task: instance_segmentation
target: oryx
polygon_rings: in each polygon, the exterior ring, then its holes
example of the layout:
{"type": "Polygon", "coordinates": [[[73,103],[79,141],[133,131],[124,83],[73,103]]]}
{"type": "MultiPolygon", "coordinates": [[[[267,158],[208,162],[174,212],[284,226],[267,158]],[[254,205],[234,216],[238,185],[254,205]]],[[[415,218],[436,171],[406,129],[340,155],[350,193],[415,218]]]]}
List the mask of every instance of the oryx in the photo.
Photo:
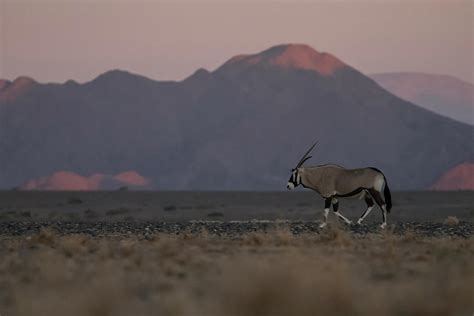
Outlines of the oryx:
{"type": "Polygon", "coordinates": [[[383,221],[380,228],[385,228],[387,224],[386,217],[392,206],[391,195],[385,176],[380,170],[373,168],[346,169],[338,165],[330,164],[307,167],[302,167],[303,163],[312,157],[308,155],[317,143],[316,141],[303,156],[296,166],[292,171],[290,178],[287,184],[287,188],[291,190],[300,184],[319,193],[325,199],[324,218],[324,222],[319,226],[322,228],[326,226],[329,211],[332,203],[334,213],[347,224],[352,224],[352,222],[338,211],[339,204],[337,198],[353,196],[360,194],[365,200],[367,204],[367,208],[358,220],[356,224],[360,224],[366,218],[374,207],[374,199],[382,211],[383,221]]]}

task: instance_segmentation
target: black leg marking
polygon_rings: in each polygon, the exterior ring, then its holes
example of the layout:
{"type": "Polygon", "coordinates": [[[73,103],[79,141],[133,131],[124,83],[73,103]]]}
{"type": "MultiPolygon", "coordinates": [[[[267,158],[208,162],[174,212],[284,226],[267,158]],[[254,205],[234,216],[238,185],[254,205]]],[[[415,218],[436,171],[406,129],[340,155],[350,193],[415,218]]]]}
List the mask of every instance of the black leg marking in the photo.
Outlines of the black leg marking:
{"type": "Polygon", "coordinates": [[[368,195],[365,196],[365,201],[368,207],[374,206],[374,202],[372,198],[368,195]]]}
{"type": "Polygon", "coordinates": [[[374,189],[370,189],[369,191],[371,195],[375,201],[378,205],[379,206],[385,205],[385,203],[381,195],[378,191],[374,189]]]}
{"type": "Polygon", "coordinates": [[[331,204],[332,198],[326,198],[325,201],[325,207],[326,209],[330,208],[331,204]]]}
{"type": "Polygon", "coordinates": [[[324,228],[327,224],[327,219],[328,215],[332,200],[332,198],[326,198],[325,201],[324,215],[324,219],[323,223],[321,223],[319,227],[322,228],[324,228]]]}

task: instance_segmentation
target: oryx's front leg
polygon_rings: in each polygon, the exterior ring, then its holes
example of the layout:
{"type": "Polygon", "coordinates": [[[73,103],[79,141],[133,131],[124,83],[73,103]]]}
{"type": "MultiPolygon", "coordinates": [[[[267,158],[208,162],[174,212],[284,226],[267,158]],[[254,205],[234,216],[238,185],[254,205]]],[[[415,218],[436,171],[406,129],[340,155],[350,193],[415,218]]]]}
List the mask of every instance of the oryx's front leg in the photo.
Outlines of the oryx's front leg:
{"type": "Polygon", "coordinates": [[[326,198],[325,200],[324,217],[324,221],[319,226],[319,228],[322,228],[326,227],[327,224],[327,220],[331,204],[331,198],[326,198]]]}
{"type": "Polygon", "coordinates": [[[332,201],[333,206],[333,210],[335,214],[336,215],[337,215],[339,219],[343,220],[346,224],[351,225],[352,223],[353,222],[341,214],[338,210],[339,203],[337,199],[335,198],[333,198],[332,201]]]}

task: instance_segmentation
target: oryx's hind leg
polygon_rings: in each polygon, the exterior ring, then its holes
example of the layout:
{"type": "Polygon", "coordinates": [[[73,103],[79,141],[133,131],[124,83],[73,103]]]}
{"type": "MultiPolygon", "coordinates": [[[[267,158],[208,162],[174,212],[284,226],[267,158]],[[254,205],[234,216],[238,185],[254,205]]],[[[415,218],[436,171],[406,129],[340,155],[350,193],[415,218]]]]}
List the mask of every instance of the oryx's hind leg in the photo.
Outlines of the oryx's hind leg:
{"type": "Polygon", "coordinates": [[[384,229],[387,225],[387,211],[385,202],[382,197],[381,193],[375,189],[370,189],[369,191],[371,195],[374,199],[377,204],[380,208],[382,212],[383,220],[383,222],[380,227],[384,229]]]}
{"type": "Polygon", "coordinates": [[[357,223],[358,224],[360,225],[363,221],[370,213],[374,206],[374,202],[371,196],[367,193],[365,195],[365,201],[367,205],[367,208],[358,220],[357,223]]]}
{"type": "Polygon", "coordinates": [[[339,204],[338,200],[335,198],[333,198],[332,201],[333,206],[333,210],[335,214],[336,215],[337,215],[339,219],[343,220],[346,224],[351,225],[352,223],[353,222],[341,214],[338,210],[339,204]]]}

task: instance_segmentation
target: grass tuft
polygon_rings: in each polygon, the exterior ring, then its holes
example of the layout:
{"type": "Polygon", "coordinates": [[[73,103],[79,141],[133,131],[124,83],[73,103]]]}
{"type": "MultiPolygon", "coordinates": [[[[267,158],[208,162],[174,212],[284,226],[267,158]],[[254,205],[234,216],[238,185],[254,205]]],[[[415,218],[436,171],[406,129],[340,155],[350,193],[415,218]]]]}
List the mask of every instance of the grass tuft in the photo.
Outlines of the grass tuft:
{"type": "Polygon", "coordinates": [[[449,226],[457,226],[459,223],[459,219],[455,216],[449,216],[444,220],[444,224],[448,225],[449,226]]]}

